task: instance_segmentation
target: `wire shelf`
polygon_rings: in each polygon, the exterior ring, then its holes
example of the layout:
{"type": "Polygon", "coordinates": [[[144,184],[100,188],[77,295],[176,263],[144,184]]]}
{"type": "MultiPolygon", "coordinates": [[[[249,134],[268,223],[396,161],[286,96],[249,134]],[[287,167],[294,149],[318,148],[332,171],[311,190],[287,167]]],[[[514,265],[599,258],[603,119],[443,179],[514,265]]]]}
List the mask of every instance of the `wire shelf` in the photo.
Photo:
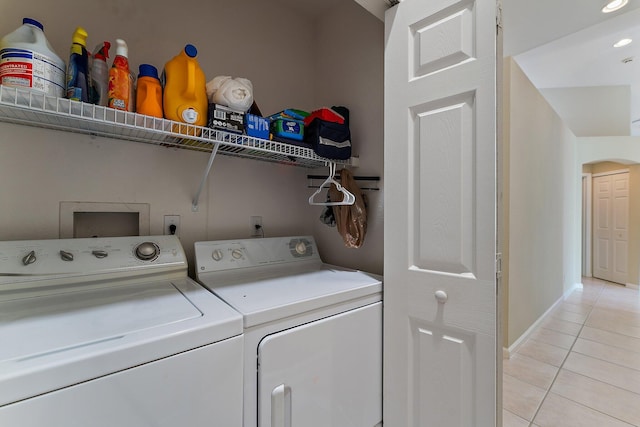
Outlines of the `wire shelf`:
{"type": "Polygon", "coordinates": [[[218,143],[218,153],[226,155],[280,163],[298,167],[315,168],[323,166],[329,161],[348,166],[351,161],[330,160],[317,156],[313,150],[309,148],[236,134],[214,129],[167,120],[47,95],[43,93],[20,88],[9,87],[0,85],[0,121],[78,133],[109,137],[119,139],[211,153],[218,143]]]}

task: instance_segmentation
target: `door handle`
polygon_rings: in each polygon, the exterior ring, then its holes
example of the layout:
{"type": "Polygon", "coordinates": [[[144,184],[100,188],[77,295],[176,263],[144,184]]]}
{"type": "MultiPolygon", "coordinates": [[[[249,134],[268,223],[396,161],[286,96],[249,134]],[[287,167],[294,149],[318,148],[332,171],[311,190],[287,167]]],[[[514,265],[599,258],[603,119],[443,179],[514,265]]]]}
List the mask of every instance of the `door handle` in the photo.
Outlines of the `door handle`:
{"type": "Polygon", "coordinates": [[[446,292],[442,290],[437,290],[435,293],[435,297],[438,302],[438,303],[443,304],[447,301],[448,297],[448,296],[446,292]]]}
{"type": "Polygon", "coordinates": [[[285,384],[281,384],[273,389],[271,396],[271,427],[291,427],[291,388],[285,384]]]}

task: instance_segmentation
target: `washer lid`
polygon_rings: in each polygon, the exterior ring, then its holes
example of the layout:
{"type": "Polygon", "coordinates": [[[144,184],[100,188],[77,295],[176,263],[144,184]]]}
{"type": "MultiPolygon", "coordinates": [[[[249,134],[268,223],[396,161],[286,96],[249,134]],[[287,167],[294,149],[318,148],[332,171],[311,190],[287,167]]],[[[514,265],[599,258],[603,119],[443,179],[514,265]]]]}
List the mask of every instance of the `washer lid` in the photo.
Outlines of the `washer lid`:
{"type": "Polygon", "coordinates": [[[259,272],[251,278],[244,276],[242,281],[229,280],[223,283],[216,281],[221,276],[209,275],[199,275],[201,282],[243,315],[245,328],[344,302],[376,294],[381,294],[382,282],[378,277],[364,272],[323,265],[320,269],[316,268],[306,271],[294,271],[286,276],[269,276],[261,279],[259,272]]]}
{"type": "Polygon", "coordinates": [[[242,333],[242,317],[225,303],[189,279],[132,284],[115,284],[81,289],[78,284],[44,294],[30,295],[24,292],[0,303],[0,405],[87,380],[219,341],[242,333]]]}

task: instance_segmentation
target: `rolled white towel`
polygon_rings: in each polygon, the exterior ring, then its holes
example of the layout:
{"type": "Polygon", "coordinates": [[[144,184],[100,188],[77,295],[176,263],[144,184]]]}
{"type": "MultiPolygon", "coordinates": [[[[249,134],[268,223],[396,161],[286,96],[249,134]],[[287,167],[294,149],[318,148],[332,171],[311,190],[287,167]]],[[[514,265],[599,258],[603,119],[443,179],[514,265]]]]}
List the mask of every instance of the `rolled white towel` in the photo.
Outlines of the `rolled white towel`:
{"type": "Polygon", "coordinates": [[[230,76],[218,76],[206,84],[207,95],[210,102],[226,106],[235,110],[245,112],[249,110],[253,102],[253,88],[250,80],[243,78],[233,78],[230,76]]]}
{"type": "Polygon", "coordinates": [[[206,84],[206,90],[207,96],[210,102],[213,102],[213,95],[220,87],[223,82],[232,78],[231,76],[217,76],[207,83],[206,84]]]}

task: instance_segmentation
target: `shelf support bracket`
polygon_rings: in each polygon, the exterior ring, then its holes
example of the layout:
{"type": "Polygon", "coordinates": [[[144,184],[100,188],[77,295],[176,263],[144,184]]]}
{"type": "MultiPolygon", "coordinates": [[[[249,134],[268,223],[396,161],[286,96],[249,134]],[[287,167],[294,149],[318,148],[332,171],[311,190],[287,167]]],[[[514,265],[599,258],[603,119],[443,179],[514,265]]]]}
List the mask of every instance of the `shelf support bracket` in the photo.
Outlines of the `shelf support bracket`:
{"type": "Polygon", "coordinates": [[[212,166],[213,162],[218,150],[220,144],[216,142],[213,148],[205,171],[202,179],[192,202],[192,211],[196,213],[199,209],[199,204],[198,206],[200,196],[206,182],[212,166]]]}

